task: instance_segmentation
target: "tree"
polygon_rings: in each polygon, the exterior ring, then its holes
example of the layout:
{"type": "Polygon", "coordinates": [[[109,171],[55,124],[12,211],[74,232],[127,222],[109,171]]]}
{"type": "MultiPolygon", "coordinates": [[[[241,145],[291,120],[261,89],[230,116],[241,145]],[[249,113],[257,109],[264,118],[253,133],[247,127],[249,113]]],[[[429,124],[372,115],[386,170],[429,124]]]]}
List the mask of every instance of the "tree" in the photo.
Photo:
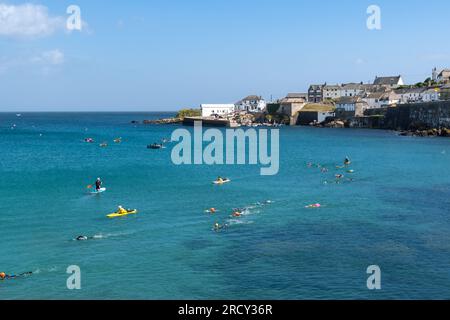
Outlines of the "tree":
{"type": "Polygon", "coordinates": [[[177,113],[176,118],[183,119],[186,117],[192,117],[201,116],[201,110],[199,109],[182,109],[177,113]]]}

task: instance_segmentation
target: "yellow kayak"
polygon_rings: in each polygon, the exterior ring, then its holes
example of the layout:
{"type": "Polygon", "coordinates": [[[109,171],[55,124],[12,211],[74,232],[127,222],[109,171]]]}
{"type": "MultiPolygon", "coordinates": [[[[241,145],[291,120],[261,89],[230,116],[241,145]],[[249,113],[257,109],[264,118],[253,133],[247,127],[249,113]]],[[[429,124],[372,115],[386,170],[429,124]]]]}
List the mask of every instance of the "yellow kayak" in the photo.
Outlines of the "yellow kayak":
{"type": "Polygon", "coordinates": [[[117,213],[117,212],[109,214],[109,215],[106,216],[109,218],[113,218],[125,216],[133,214],[137,214],[139,212],[136,209],[134,210],[132,210],[125,213],[117,213]]]}

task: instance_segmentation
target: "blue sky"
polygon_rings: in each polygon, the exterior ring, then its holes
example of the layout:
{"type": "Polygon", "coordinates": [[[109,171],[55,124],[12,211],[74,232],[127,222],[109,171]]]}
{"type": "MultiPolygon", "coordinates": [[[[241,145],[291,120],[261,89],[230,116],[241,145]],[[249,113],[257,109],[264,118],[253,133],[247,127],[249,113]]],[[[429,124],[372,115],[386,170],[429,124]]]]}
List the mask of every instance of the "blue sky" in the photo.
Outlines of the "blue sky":
{"type": "Polygon", "coordinates": [[[268,99],[281,97],[290,92],[305,92],[310,83],[372,82],[376,75],[402,75],[407,83],[423,80],[430,75],[433,67],[450,67],[450,23],[448,17],[450,4],[449,0],[411,1],[363,0],[321,1],[207,0],[116,1],[96,0],[8,1],[0,0],[0,9],[18,15],[20,11],[10,11],[28,2],[39,13],[34,20],[25,15],[15,17],[24,20],[22,25],[12,18],[0,26],[0,111],[106,111],[175,110],[185,107],[196,107],[201,103],[232,103],[249,94],[258,94],[268,99]],[[84,23],[82,31],[67,32],[62,26],[67,18],[66,9],[71,4],[79,5],[84,23]],[[382,30],[367,30],[367,7],[372,4],[381,6],[382,30]]]}

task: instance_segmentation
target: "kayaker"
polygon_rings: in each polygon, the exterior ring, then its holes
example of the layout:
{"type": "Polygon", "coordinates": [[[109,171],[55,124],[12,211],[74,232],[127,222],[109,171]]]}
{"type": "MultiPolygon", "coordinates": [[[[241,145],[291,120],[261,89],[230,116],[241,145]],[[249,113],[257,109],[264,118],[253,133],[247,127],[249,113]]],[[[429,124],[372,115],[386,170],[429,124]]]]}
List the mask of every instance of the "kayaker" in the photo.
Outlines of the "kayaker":
{"type": "Polygon", "coordinates": [[[121,206],[119,205],[118,207],[117,214],[125,214],[129,212],[121,206]]]}
{"type": "Polygon", "coordinates": [[[96,182],[95,183],[97,193],[99,191],[100,191],[102,184],[102,182],[100,178],[97,178],[96,182]]]}

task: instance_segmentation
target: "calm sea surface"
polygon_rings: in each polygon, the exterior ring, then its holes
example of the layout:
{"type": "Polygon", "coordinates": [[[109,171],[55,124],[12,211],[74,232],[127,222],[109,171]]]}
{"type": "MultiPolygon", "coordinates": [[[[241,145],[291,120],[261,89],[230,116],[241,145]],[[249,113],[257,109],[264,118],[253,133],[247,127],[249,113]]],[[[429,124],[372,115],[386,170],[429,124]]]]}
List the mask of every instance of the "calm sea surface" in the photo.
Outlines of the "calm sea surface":
{"type": "Polygon", "coordinates": [[[155,126],[133,125],[130,121],[164,117],[168,114],[146,113],[24,113],[20,118],[14,114],[0,113],[0,270],[10,274],[33,271],[32,277],[0,282],[0,299],[337,299],[419,299],[450,299],[450,139],[400,137],[389,131],[298,128],[280,128],[280,172],[277,176],[261,177],[258,166],[174,166],[170,157],[172,145],[162,150],[147,150],[146,145],[170,136],[178,126],[155,126]],[[77,264],[81,269],[82,290],[69,291],[66,287],[66,267],[77,264]],[[366,268],[371,265],[379,265],[382,272],[382,291],[368,291],[366,268]],[[139,209],[138,215],[115,219],[105,218],[119,205],[139,209]],[[102,178],[108,191],[100,195],[88,195],[86,187],[98,177],[102,178]],[[220,175],[232,178],[232,183],[216,187],[210,182],[220,175]],[[353,173],[338,169],[345,156],[351,156],[353,173]],[[229,217],[235,207],[247,208],[243,217],[237,219],[229,217]],[[230,227],[218,233],[211,231],[214,222],[227,223],[230,227]],[[80,242],[72,240],[79,235],[95,236],[95,240],[80,242]],[[329,168],[324,174],[319,168],[306,166],[309,162],[329,168]],[[338,173],[346,174],[341,183],[336,184],[333,177],[338,173]],[[211,206],[219,210],[214,216],[204,212],[211,206]],[[305,205],[321,203],[320,209],[306,209],[305,205]],[[97,143],[87,144],[83,139],[93,137],[97,143]],[[123,137],[122,144],[113,144],[112,139],[123,137]],[[98,147],[103,140],[110,142],[107,148],[98,147]]]}

